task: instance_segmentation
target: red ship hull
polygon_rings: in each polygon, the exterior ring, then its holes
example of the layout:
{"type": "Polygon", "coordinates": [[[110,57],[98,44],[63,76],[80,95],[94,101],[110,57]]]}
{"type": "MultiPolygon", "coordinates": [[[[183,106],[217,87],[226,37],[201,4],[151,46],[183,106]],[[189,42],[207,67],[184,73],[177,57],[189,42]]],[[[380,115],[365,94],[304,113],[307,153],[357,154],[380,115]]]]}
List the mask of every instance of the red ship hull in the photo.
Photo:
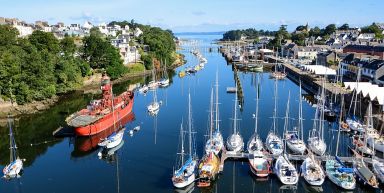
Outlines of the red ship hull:
{"type": "Polygon", "coordinates": [[[126,106],[118,107],[120,108],[115,109],[113,113],[112,112],[106,115],[102,118],[95,122],[86,126],[80,127],[75,128],[75,134],[78,136],[88,136],[97,134],[109,128],[114,126],[114,122],[116,124],[118,123],[125,117],[130,113],[132,112],[132,110],[134,102],[134,97],[131,98],[129,102],[126,106]]]}

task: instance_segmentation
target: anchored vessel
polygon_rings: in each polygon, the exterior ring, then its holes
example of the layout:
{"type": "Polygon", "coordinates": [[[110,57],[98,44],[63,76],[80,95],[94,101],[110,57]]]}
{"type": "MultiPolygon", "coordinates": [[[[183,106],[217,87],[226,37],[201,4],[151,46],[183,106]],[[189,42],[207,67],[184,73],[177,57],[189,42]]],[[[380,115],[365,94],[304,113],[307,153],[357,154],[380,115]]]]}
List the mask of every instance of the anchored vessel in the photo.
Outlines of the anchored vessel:
{"type": "Polygon", "coordinates": [[[277,126],[276,127],[277,109],[277,79],[275,79],[275,85],[274,103],[273,122],[273,131],[270,131],[266,139],[266,144],[267,148],[274,156],[278,156],[282,154],[283,153],[284,145],[280,137],[278,136],[276,132],[277,126]]]}
{"type": "Polygon", "coordinates": [[[68,125],[74,127],[76,135],[81,136],[87,136],[94,135],[101,132],[108,128],[112,127],[115,121],[118,122],[119,121],[130,113],[131,113],[134,101],[134,93],[131,91],[126,91],[116,97],[113,97],[112,89],[112,85],[109,77],[104,73],[101,81],[102,99],[96,100],[91,101],[87,108],[86,108],[74,113],[65,119],[68,125]],[[114,117],[117,117],[116,121],[114,117]]]}
{"type": "Polygon", "coordinates": [[[8,117],[9,132],[10,140],[10,162],[8,165],[7,164],[3,170],[4,178],[8,179],[18,177],[20,177],[20,172],[22,172],[23,168],[23,162],[19,157],[17,153],[17,148],[12,129],[12,125],[10,117],[8,117]]]}
{"type": "Polygon", "coordinates": [[[172,179],[173,185],[177,188],[183,188],[189,185],[195,181],[195,171],[197,163],[197,157],[194,152],[192,144],[193,139],[192,136],[192,122],[191,113],[190,94],[189,96],[189,101],[188,122],[188,135],[189,147],[188,158],[185,162],[184,159],[184,133],[182,125],[180,130],[181,144],[180,161],[180,163],[181,167],[175,171],[174,172],[172,179]]]}

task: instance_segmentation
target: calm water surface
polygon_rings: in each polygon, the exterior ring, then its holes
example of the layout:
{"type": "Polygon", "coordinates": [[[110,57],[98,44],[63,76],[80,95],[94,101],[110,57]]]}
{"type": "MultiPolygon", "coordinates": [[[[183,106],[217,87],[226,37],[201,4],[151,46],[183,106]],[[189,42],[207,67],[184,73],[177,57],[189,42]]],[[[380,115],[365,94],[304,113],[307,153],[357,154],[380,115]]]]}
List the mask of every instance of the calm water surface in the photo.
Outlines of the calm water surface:
{"type": "MultiPolygon", "coordinates": [[[[109,160],[100,160],[97,155],[97,141],[101,136],[82,138],[69,137],[65,138],[52,138],[52,132],[60,126],[65,124],[65,116],[82,108],[92,99],[101,97],[97,94],[74,93],[62,98],[58,105],[44,112],[35,115],[25,116],[15,122],[16,126],[15,131],[20,157],[27,159],[25,163],[24,172],[21,178],[9,181],[0,180],[0,193],[21,192],[25,193],[46,192],[64,193],[71,192],[159,192],[174,192],[171,181],[172,171],[175,164],[178,143],[179,127],[182,119],[187,120],[187,105],[188,91],[192,95],[193,126],[197,133],[197,152],[202,156],[205,139],[204,135],[207,129],[210,92],[215,80],[215,73],[218,68],[219,76],[219,91],[221,128],[225,139],[231,132],[234,94],[226,94],[226,88],[235,85],[232,69],[216,49],[210,52],[202,48],[217,47],[210,42],[221,37],[213,35],[204,36],[181,36],[185,38],[198,40],[198,44],[185,45],[182,51],[188,61],[187,66],[197,64],[197,59],[188,52],[192,47],[199,46],[208,60],[208,64],[194,76],[187,76],[182,79],[174,75],[168,88],[160,88],[157,93],[158,99],[163,102],[157,117],[152,117],[147,114],[146,107],[152,100],[151,91],[145,96],[136,93],[135,102],[133,112],[124,122],[128,130],[140,124],[141,130],[130,137],[127,133],[124,137],[124,143],[109,160]]],[[[226,161],[224,168],[224,172],[211,189],[200,189],[196,187],[191,187],[190,192],[314,192],[343,192],[327,180],[321,188],[314,189],[304,183],[304,178],[300,179],[299,183],[296,187],[283,186],[273,174],[266,181],[252,177],[247,161],[226,161]]],[[[239,73],[244,92],[244,103],[240,116],[240,132],[246,142],[252,134],[254,129],[254,120],[251,115],[255,112],[255,100],[256,92],[254,82],[256,73],[239,73]]],[[[269,72],[259,73],[261,77],[260,110],[259,133],[264,139],[271,128],[273,105],[273,91],[274,81],[269,78],[269,72]]],[[[291,94],[291,116],[297,119],[298,111],[299,87],[288,79],[278,82],[278,106],[279,118],[284,116],[289,90],[291,94]]],[[[0,127],[0,164],[1,168],[9,162],[8,137],[8,131],[7,127],[0,127]]],[[[312,119],[316,110],[308,103],[304,101],[303,106],[305,139],[312,124],[312,119]]],[[[336,137],[336,132],[333,125],[327,123],[325,131],[328,148],[334,152],[336,137]]],[[[127,85],[150,80],[143,78],[139,78],[114,86],[115,93],[127,89],[127,85]]],[[[341,155],[349,155],[347,148],[349,137],[343,134],[341,141],[341,155]]],[[[376,191],[358,185],[354,192],[374,192],[376,191]]],[[[283,132],[283,119],[279,119],[279,133],[283,132]]],[[[292,119],[291,126],[297,123],[292,119]]],[[[177,71],[185,67],[180,67],[177,71]]]]}

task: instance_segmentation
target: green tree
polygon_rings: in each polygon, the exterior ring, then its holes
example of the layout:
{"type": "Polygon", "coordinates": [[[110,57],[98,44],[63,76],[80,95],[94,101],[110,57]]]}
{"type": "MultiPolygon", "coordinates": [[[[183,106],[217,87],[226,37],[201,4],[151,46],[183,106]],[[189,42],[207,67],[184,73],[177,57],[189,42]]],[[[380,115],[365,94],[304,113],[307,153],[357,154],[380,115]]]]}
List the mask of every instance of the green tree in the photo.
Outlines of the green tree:
{"type": "Polygon", "coordinates": [[[18,32],[16,29],[8,25],[0,25],[0,46],[6,46],[11,45],[16,43],[18,32]]]}
{"type": "Polygon", "coordinates": [[[337,29],[342,30],[348,30],[349,28],[349,24],[346,23],[342,25],[337,29]]]}
{"type": "Polygon", "coordinates": [[[72,56],[75,53],[77,48],[76,47],[75,43],[74,42],[74,38],[69,36],[67,36],[63,38],[60,42],[60,49],[65,53],[63,54],[70,55],[72,56]]]}
{"type": "Polygon", "coordinates": [[[321,36],[321,29],[317,26],[313,28],[312,28],[309,33],[309,36],[315,36],[313,37],[321,36]]]}
{"type": "Polygon", "coordinates": [[[335,24],[329,24],[329,25],[325,27],[324,32],[323,36],[324,35],[329,35],[333,34],[336,30],[337,29],[335,24]]]}

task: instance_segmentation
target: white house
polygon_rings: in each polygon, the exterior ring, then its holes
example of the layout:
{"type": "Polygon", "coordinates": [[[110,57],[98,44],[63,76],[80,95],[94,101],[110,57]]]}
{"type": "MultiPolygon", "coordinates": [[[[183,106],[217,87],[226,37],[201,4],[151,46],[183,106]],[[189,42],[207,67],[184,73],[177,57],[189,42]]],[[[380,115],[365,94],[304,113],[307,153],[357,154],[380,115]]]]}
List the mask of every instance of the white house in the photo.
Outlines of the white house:
{"type": "Polygon", "coordinates": [[[361,33],[357,38],[357,39],[366,40],[371,40],[375,38],[375,34],[373,33],[361,33]]]}
{"type": "Polygon", "coordinates": [[[91,22],[87,21],[86,20],[82,27],[83,29],[90,30],[93,26],[91,22]]]}
{"type": "Polygon", "coordinates": [[[137,27],[136,28],[134,32],[134,36],[137,37],[141,35],[143,33],[142,30],[137,27]]]}
{"type": "Polygon", "coordinates": [[[12,24],[13,27],[17,29],[19,33],[19,37],[24,37],[32,34],[33,33],[33,29],[31,25],[29,25],[24,22],[14,21],[12,24]]]}
{"type": "Polygon", "coordinates": [[[127,25],[125,26],[123,26],[125,27],[121,29],[122,31],[122,33],[120,34],[124,35],[128,35],[129,33],[129,26],[127,25]]]}

